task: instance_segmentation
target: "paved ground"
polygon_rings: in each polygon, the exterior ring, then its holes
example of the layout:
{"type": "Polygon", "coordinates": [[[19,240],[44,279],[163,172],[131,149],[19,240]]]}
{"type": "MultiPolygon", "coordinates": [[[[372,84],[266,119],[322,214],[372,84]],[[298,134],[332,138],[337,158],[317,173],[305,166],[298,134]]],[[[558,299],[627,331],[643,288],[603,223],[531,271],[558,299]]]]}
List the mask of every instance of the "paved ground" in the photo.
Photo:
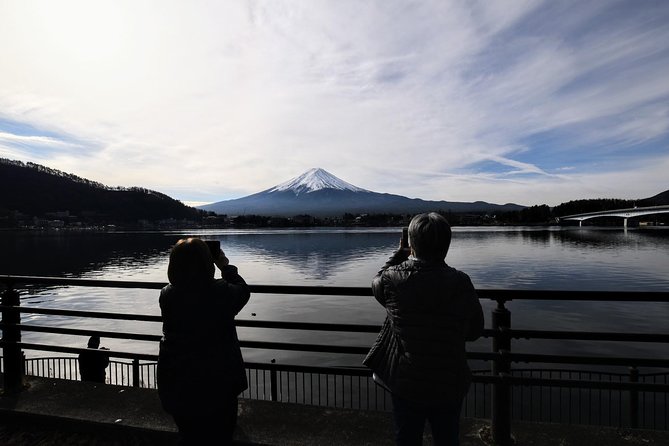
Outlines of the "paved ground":
{"type": "MultiPolygon", "coordinates": [[[[31,377],[26,380],[27,388],[16,398],[0,397],[0,446],[59,446],[64,445],[135,446],[176,445],[176,429],[170,417],[161,410],[156,391],[31,377]]],[[[364,446],[393,445],[389,413],[323,408],[293,404],[246,400],[241,400],[237,440],[240,445],[305,446],[364,446]]],[[[647,431],[531,423],[514,423],[513,430],[518,446],[669,446],[669,431],[647,431]]],[[[465,419],[462,424],[462,446],[492,446],[487,420],[465,419]]],[[[428,434],[425,445],[431,444],[428,434]]]]}

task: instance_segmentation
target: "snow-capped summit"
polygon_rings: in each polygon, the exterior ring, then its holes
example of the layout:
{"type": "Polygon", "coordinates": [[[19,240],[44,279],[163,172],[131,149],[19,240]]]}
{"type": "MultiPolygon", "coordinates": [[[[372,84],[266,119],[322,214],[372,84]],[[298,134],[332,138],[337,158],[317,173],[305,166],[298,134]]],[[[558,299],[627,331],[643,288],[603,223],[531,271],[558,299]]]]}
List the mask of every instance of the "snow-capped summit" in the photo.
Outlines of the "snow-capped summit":
{"type": "Polygon", "coordinates": [[[237,199],[221,201],[197,207],[204,210],[231,216],[240,215],[255,215],[291,217],[301,215],[308,215],[316,217],[340,217],[347,213],[351,214],[376,213],[410,214],[438,210],[457,212],[497,212],[501,210],[521,210],[523,206],[513,205],[496,205],[483,202],[470,203],[438,201],[427,201],[391,194],[374,192],[357,187],[340,179],[321,168],[313,168],[290,180],[260,192],[237,199]]]}
{"type": "Polygon", "coordinates": [[[360,188],[342,180],[321,168],[312,168],[299,176],[278,185],[266,191],[270,193],[275,192],[291,191],[298,195],[313,192],[324,189],[346,190],[356,192],[368,192],[367,190],[360,188]]]}

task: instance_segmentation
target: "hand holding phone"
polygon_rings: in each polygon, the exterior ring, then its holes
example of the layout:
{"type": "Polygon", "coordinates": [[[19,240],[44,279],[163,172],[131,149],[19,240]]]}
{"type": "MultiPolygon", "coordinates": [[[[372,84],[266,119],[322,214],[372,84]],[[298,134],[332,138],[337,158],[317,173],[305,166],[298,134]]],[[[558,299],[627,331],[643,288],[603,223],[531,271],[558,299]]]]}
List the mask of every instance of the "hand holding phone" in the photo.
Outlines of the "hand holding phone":
{"type": "Polygon", "coordinates": [[[407,229],[406,227],[402,229],[402,234],[401,243],[400,247],[403,249],[409,248],[408,233],[408,227],[407,229]]]}
{"type": "Polygon", "coordinates": [[[220,241],[216,240],[212,240],[208,241],[205,241],[209,248],[213,259],[215,260],[219,258],[220,254],[221,254],[220,241]]]}

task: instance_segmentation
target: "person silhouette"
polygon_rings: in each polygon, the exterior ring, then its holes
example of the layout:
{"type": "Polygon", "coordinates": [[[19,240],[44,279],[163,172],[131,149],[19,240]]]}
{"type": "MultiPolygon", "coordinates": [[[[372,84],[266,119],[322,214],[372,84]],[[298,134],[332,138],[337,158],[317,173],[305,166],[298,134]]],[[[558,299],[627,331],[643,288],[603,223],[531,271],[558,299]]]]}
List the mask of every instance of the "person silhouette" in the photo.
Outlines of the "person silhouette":
{"type": "Polygon", "coordinates": [[[168,278],[170,283],[161,290],[159,301],[163,324],[163,337],[160,343],[157,372],[158,392],[164,410],[172,415],[179,432],[179,445],[232,444],[237,421],[238,395],[248,387],[246,373],[234,319],[250,298],[250,289],[223,251],[213,252],[205,242],[198,238],[180,239],[171,250],[168,268],[168,278]],[[223,278],[215,279],[215,266],[220,269],[223,278]]]}
{"type": "Polygon", "coordinates": [[[96,335],[89,337],[87,348],[91,350],[80,353],[78,360],[79,364],[79,369],[82,381],[87,381],[105,383],[106,377],[105,369],[109,364],[109,356],[99,351],[100,350],[108,350],[104,347],[100,347],[100,337],[96,335]]]}
{"type": "Polygon", "coordinates": [[[471,382],[471,375],[466,358],[465,343],[479,338],[483,334],[484,322],[482,308],[472,283],[468,275],[447,265],[445,259],[451,240],[451,228],[444,217],[436,213],[418,214],[411,220],[408,230],[409,245],[403,240],[398,249],[373,279],[372,286],[374,297],[386,310],[386,319],[377,339],[363,363],[373,371],[373,378],[391,392],[396,445],[401,446],[416,446],[422,444],[425,421],[430,423],[435,446],[455,446],[459,444],[459,421],[462,403],[471,382]]]}

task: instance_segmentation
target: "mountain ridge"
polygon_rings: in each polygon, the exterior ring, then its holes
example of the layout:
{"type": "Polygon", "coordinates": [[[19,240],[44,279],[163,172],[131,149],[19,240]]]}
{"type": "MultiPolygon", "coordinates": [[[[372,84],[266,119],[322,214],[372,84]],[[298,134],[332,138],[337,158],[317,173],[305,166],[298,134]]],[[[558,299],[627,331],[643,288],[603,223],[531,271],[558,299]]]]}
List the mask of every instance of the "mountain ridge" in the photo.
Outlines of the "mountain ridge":
{"type": "MultiPolygon", "coordinates": [[[[464,215],[468,213],[506,213],[508,222],[514,223],[530,221],[528,215],[540,214],[537,222],[552,221],[555,216],[637,206],[669,205],[669,189],[648,198],[633,200],[607,199],[578,199],[563,203],[553,208],[543,205],[525,207],[511,203],[501,205],[491,204],[484,201],[464,202],[429,201],[392,194],[369,191],[350,184],[319,168],[314,168],[297,177],[261,192],[237,199],[224,201],[229,206],[225,213],[230,216],[236,215],[281,216],[289,217],[309,215],[314,217],[333,216],[337,219],[347,214],[411,214],[420,212],[437,211],[464,215]],[[299,209],[294,206],[297,201],[300,205],[299,209]]],[[[67,220],[94,223],[136,223],[140,220],[182,220],[201,221],[205,214],[202,210],[206,205],[196,208],[190,207],[162,193],[139,187],[112,187],[38,164],[0,158],[0,226],[4,227],[27,217],[63,218],[54,214],[69,216],[67,220]]]]}
{"type": "Polygon", "coordinates": [[[467,202],[430,201],[393,194],[376,192],[358,187],[341,179],[321,168],[312,168],[294,178],[254,194],[236,199],[221,201],[196,207],[203,210],[228,215],[262,215],[284,217],[299,215],[310,215],[318,217],[337,217],[347,213],[386,213],[399,214],[435,211],[463,213],[468,212],[504,212],[524,209],[525,206],[509,203],[503,205],[488,203],[483,201],[467,202]]]}
{"type": "Polygon", "coordinates": [[[112,187],[38,164],[0,158],[0,214],[6,215],[13,212],[18,212],[31,216],[42,217],[49,213],[68,211],[70,215],[84,217],[88,220],[111,222],[131,222],[143,219],[152,221],[171,218],[182,219],[198,219],[201,212],[159,192],[139,187],[112,187]]]}

